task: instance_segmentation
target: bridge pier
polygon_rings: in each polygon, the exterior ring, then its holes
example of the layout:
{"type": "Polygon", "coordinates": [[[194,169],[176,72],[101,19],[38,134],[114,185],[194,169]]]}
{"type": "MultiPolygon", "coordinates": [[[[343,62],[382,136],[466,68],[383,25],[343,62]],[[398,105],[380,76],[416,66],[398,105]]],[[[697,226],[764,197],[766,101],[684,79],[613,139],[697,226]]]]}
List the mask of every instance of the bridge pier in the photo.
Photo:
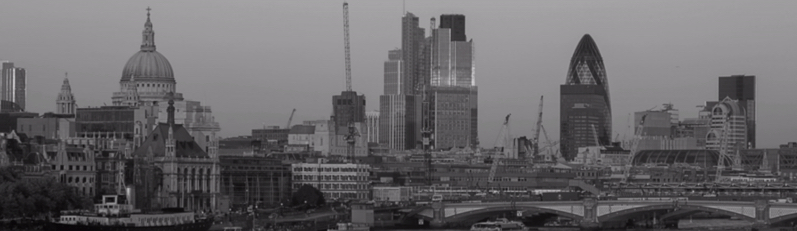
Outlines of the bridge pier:
{"type": "Polygon", "coordinates": [[[446,225],[445,218],[446,215],[444,211],[444,206],[442,201],[436,201],[432,203],[433,214],[433,218],[431,222],[430,221],[430,226],[434,228],[442,228],[446,225]]]}
{"type": "Polygon", "coordinates": [[[583,201],[584,211],[584,216],[580,223],[581,230],[599,230],[601,225],[600,222],[598,222],[596,210],[598,204],[595,198],[585,198],[583,201]]]}

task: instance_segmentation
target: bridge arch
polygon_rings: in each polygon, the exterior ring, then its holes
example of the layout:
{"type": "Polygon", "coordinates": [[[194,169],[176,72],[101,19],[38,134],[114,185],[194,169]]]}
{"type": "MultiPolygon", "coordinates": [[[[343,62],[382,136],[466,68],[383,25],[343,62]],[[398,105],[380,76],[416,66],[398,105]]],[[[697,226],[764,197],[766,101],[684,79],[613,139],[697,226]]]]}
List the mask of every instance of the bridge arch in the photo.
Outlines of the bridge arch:
{"type": "Polygon", "coordinates": [[[797,213],[792,213],[794,214],[790,214],[777,217],[769,219],[769,223],[772,225],[776,225],[784,223],[784,222],[793,221],[796,223],[797,223],[797,213]]]}
{"type": "Polygon", "coordinates": [[[454,223],[467,221],[469,220],[474,221],[481,220],[490,216],[494,213],[499,212],[508,212],[523,211],[524,213],[528,212],[551,213],[559,216],[566,217],[579,221],[583,219],[583,216],[575,214],[552,209],[545,208],[533,206],[516,206],[512,207],[506,206],[493,206],[461,213],[445,218],[446,222],[454,222],[454,223]]]}
{"type": "MultiPolygon", "coordinates": [[[[610,221],[614,219],[622,217],[635,213],[645,212],[659,210],[664,210],[677,208],[674,204],[655,204],[657,205],[652,205],[633,208],[610,213],[603,215],[598,217],[598,221],[601,222],[610,221]]],[[[683,204],[677,206],[678,209],[692,210],[696,210],[720,214],[737,217],[744,220],[752,222],[756,222],[756,218],[752,217],[742,214],[725,210],[698,205],[690,204],[683,204]]]]}

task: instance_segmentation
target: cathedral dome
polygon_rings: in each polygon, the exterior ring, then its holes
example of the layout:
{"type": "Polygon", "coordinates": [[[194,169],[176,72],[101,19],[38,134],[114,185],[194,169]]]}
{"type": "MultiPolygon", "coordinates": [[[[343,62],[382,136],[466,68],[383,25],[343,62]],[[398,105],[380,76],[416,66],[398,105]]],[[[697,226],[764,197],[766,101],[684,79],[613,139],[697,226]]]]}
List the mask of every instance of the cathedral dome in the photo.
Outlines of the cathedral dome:
{"type": "Polygon", "coordinates": [[[156,79],[160,79],[174,81],[174,76],[172,68],[167,58],[160,53],[154,50],[150,51],[141,50],[133,55],[126,64],[123,70],[121,81],[129,81],[130,77],[134,75],[136,79],[147,79],[151,78],[156,79]]]}
{"type": "Polygon", "coordinates": [[[123,70],[121,81],[125,82],[130,80],[131,76],[135,76],[135,80],[152,81],[152,80],[174,82],[174,76],[172,67],[166,57],[156,51],[156,47],[154,41],[154,33],[149,12],[148,12],[144,30],[142,33],[142,38],[141,50],[134,54],[127,62],[123,70]]]}

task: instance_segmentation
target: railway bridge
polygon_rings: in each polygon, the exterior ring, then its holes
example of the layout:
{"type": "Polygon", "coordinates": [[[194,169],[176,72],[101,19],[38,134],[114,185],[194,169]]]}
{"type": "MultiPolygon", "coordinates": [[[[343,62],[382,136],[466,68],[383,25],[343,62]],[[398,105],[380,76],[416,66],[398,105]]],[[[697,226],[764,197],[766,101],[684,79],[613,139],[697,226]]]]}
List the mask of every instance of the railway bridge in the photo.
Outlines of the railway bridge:
{"type": "Polygon", "coordinates": [[[757,226],[776,226],[786,224],[791,221],[797,220],[797,204],[791,203],[778,203],[765,200],[747,201],[704,201],[686,200],[682,198],[674,198],[670,200],[640,200],[632,201],[610,200],[597,200],[593,198],[587,198],[579,201],[544,201],[520,202],[455,203],[435,202],[428,206],[415,208],[407,216],[413,218],[422,219],[433,226],[440,227],[450,224],[462,224],[471,223],[485,219],[500,213],[514,212],[519,216],[547,213],[570,218],[577,222],[584,228],[599,227],[604,222],[621,221],[635,215],[654,212],[661,212],[661,219],[674,219],[692,213],[701,211],[731,216],[750,221],[757,226]]]}

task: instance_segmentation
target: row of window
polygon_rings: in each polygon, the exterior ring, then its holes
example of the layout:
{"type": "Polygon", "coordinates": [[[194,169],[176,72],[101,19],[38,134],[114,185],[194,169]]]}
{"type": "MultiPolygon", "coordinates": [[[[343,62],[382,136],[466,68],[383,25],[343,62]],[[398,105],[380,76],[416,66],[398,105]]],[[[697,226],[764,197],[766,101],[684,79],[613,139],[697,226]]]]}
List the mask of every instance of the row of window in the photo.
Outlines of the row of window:
{"type": "MultiPolygon", "coordinates": [[[[79,165],[68,165],[68,170],[71,171],[79,171],[81,170],[81,166],[79,165]]],[[[94,171],[94,166],[92,166],[82,165],[82,171],[94,171]]],[[[65,169],[64,165],[60,165],[60,170],[65,170],[65,169]]]]}
{"type": "Polygon", "coordinates": [[[367,169],[361,168],[336,168],[338,167],[332,168],[324,168],[306,167],[302,168],[298,167],[294,167],[293,170],[295,172],[303,172],[301,171],[308,172],[315,172],[319,170],[320,168],[320,172],[367,172],[367,169]]]}
{"type": "Polygon", "coordinates": [[[365,181],[367,180],[367,176],[344,176],[332,175],[334,176],[326,175],[321,176],[307,175],[296,175],[292,178],[297,181],[306,180],[315,180],[336,181],[365,181]]]}

